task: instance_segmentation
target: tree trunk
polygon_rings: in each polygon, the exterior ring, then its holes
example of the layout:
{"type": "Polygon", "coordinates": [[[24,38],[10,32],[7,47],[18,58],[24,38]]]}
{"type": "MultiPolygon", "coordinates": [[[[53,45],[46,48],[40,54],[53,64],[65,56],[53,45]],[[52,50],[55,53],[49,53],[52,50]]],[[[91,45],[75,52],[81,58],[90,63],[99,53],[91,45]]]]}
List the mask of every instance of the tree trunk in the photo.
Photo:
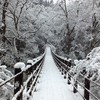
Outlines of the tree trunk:
{"type": "Polygon", "coordinates": [[[14,37],[14,46],[15,56],[16,62],[19,62],[20,60],[20,56],[18,55],[20,55],[18,50],[17,47],[16,43],[16,39],[14,37]]]}
{"type": "MultiPolygon", "coordinates": [[[[1,27],[2,41],[2,45],[5,50],[6,44],[5,45],[6,40],[6,36],[5,38],[6,30],[6,15],[8,4],[8,0],[4,0],[4,2],[2,8],[2,23],[1,27]]],[[[5,65],[5,61],[6,53],[5,53],[2,58],[2,60],[1,64],[4,65],[5,65]]]]}
{"type": "Polygon", "coordinates": [[[71,43],[70,38],[70,32],[67,33],[67,37],[66,50],[68,55],[69,55],[70,49],[71,48],[70,43],[71,43]]]}
{"type": "Polygon", "coordinates": [[[6,27],[6,15],[8,4],[8,0],[5,0],[2,8],[3,9],[2,12],[2,33],[1,31],[2,36],[3,46],[5,49],[5,45],[6,37],[5,39],[6,27]]]}
{"type": "Polygon", "coordinates": [[[68,56],[70,51],[71,46],[70,45],[71,41],[70,40],[71,30],[69,26],[69,24],[67,24],[66,27],[68,31],[67,30],[66,37],[66,52],[68,56]]]}

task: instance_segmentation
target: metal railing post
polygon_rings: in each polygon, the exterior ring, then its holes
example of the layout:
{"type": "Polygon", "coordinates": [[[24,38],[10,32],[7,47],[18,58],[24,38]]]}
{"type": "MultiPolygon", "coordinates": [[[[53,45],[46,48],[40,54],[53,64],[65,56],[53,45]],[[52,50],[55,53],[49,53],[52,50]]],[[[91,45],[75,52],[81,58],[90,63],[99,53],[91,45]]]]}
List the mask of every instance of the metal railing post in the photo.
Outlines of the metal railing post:
{"type": "Polygon", "coordinates": [[[63,67],[61,70],[61,75],[63,75],[63,67]]]}
{"type": "Polygon", "coordinates": [[[85,80],[84,84],[86,89],[85,88],[84,91],[84,96],[86,100],[89,100],[89,92],[85,89],[91,90],[90,89],[90,82],[86,77],[85,80]]]}
{"type": "MultiPolygon", "coordinates": [[[[29,82],[27,84],[27,91],[28,91],[32,83],[32,77],[29,82]]],[[[32,72],[32,67],[34,66],[31,66],[28,70],[28,77],[31,73],[32,75],[33,70],[32,72]]],[[[30,95],[32,94],[30,93],[29,93],[30,95]]]]}
{"type": "Polygon", "coordinates": [[[68,74],[68,84],[71,84],[70,80],[71,82],[71,77],[69,73],[68,74]]]}
{"type": "MultiPolygon", "coordinates": [[[[21,74],[16,77],[15,76],[14,83],[14,94],[16,94],[21,88],[22,85],[23,87],[23,73],[21,74]]],[[[21,73],[21,68],[15,68],[15,75],[19,73],[20,71],[21,73]]],[[[17,98],[17,100],[22,100],[22,92],[17,98]]]]}
{"type": "Polygon", "coordinates": [[[65,70],[64,75],[65,73],[64,78],[65,80],[66,78],[66,74],[67,72],[65,70]]]}
{"type": "Polygon", "coordinates": [[[74,81],[74,83],[73,92],[76,93],[77,91],[77,81],[74,81]]]}

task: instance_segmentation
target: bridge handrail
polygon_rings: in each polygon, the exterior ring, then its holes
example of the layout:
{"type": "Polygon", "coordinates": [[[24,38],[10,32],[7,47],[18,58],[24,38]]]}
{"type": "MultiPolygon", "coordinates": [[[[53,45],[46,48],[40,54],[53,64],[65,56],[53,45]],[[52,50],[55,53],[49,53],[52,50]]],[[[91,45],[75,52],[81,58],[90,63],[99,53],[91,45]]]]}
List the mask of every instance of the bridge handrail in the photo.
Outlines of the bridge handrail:
{"type": "Polygon", "coordinates": [[[1,87],[12,80],[16,77],[23,73],[23,71],[22,71],[17,74],[8,79],[1,83],[0,82],[0,87],[1,87]]]}
{"type": "MultiPolygon", "coordinates": [[[[60,60],[62,60],[60,61],[66,64],[69,64],[69,61],[63,57],[60,56],[56,54],[52,51],[51,51],[53,55],[54,56],[60,60]]],[[[71,66],[71,65],[70,64],[70,66],[71,66]]]]}
{"type": "MultiPolygon", "coordinates": [[[[77,82],[77,85],[81,86],[81,87],[94,97],[96,100],[100,100],[99,98],[94,95],[96,94],[93,94],[90,90],[90,88],[88,89],[84,86],[85,84],[84,85],[73,77],[69,71],[68,73],[71,77],[71,78],[77,82]]],[[[86,78],[86,82],[88,79],[88,83],[90,83],[91,82],[100,87],[100,84],[96,83],[88,78],[83,76],[82,74],[79,75],[82,75],[85,80],[86,78]]],[[[79,95],[80,93],[84,100],[90,100],[88,99],[87,99],[83,96],[82,95],[79,91],[78,90],[77,87],[73,86],[76,90],[76,93],[78,91],[79,95]]],[[[71,82],[71,80],[67,79],[69,80],[72,85],[73,85],[71,82]]],[[[89,85],[90,85],[91,84],[89,84],[89,85]]]]}
{"type": "Polygon", "coordinates": [[[28,88],[27,91],[30,95],[34,86],[35,88],[35,85],[39,76],[40,71],[41,71],[45,56],[45,52],[41,55],[40,59],[39,59],[35,62],[34,63],[34,64],[27,68],[24,69],[26,70],[21,70],[20,68],[20,72],[19,72],[10,78],[6,80],[0,84],[0,87],[4,86],[4,85],[13,80],[14,80],[14,95],[12,99],[13,100],[15,100],[16,97],[16,100],[22,100],[22,93],[26,86],[28,88]],[[23,73],[28,74],[29,75],[27,80],[25,82],[22,80],[23,85],[21,84],[19,84],[19,88],[18,86],[19,89],[18,88],[16,92],[15,87],[17,88],[16,85],[16,81],[20,83],[18,79],[17,80],[18,76],[21,76],[23,79],[23,73]],[[32,84],[33,85],[30,84],[31,82],[32,84]]]}
{"type": "Polygon", "coordinates": [[[60,56],[56,54],[52,51],[51,51],[53,58],[59,62],[63,65],[64,65],[65,68],[62,67],[65,71],[67,67],[68,68],[69,67],[70,69],[71,65],[71,62],[66,59],[65,59],[60,56]]]}
{"type": "Polygon", "coordinates": [[[82,76],[84,80],[84,84],[80,84],[82,83],[78,81],[65,67],[65,66],[69,68],[69,69],[72,68],[67,65],[65,65],[66,63],[65,64],[63,60],[63,62],[61,61],[61,57],[58,56],[58,55],[51,51],[52,53],[53,58],[57,66],[60,71],[64,71],[60,73],[62,73],[65,74],[64,78],[66,78],[66,73],[65,72],[66,70],[67,74],[68,84],[72,84],[73,88],[73,92],[76,93],[77,92],[81,95],[84,100],[89,100],[90,98],[89,99],[89,94],[97,100],[100,100],[95,94],[90,91],[90,83],[92,83],[99,87],[100,87],[100,84],[99,84],[95,82],[88,78],[90,77],[86,76],[88,77],[83,77],[85,76],[80,73],[81,74],[78,74],[82,76]],[[84,90],[84,96],[82,95],[78,89],[78,85],[82,87],[84,90]],[[71,80],[72,78],[74,82],[74,85],[71,80]]]}

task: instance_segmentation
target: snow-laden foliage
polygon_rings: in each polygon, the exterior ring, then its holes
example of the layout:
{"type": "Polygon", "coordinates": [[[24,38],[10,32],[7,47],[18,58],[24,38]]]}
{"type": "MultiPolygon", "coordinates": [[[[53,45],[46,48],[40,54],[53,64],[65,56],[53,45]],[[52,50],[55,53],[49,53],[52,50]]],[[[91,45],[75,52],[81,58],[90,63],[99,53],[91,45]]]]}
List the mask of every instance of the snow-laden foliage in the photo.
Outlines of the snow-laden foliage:
{"type": "Polygon", "coordinates": [[[87,77],[91,72],[90,78],[93,80],[99,80],[100,79],[99,74],[100,76],[100,47],[96,47],[98,48],[95,48],[89,53],[85,59],[81,60],[74,60],[74,62],[76,66],[75,66],[72,68],[73,72],[72,70],[73,74],[78,74],[76,76],[80,73],[82,72],[80,71],[86,70],[87,74],[86,72],[87,77]],[[97,74],[97,76],[96,77],[92,74],[97,74]]]}
{"type": "Polygon", "coordinates": [[[97,2],[99,2],[99,0],[93,1],[95,0],[76,0],[78,1],[74,1],[76,2],[70,6],[70,8],[74,8],[74,12],[75,11],[77,15],[76,18],[74,15],[75,20],[78,20],[76,21],[75,32],[72,34],[75,34],[74,37],[75,35],[74,39],[71,44],[72,44],[72,48],[70,54],[72,54],[71,57],[75,55],[77,57],[75,58],[81,59],[85,57],[93,48],[99,46],[100,44],[99,45],[100,41],[100,31],[99,33],[100,26],[99,15],[100,17],[99,13],[100,7],[99,7],[97,2]]]}
{"type": "MultiPolygon", "coordinates": [[[[79,80],[79,81],[83,83],[83,81],[84,79],[79,75],[80,73],[84,75],[84,77],[88,77],[91,79],[89,80],[95,81],[95,82],[100,84],[100,47],[97,47],[95,48],[89,53],[85,59],[81,60],[76,60],[74,61],[75,65],[76,66],[72,66],[74,67],[69,71],[74,75],[75,78],[79,80]]],[[[100,94],[99,96],[100,91],[100,87],[96,86],[95,84],[91,83],[91,91],[100,98],[100,94]]]]}
{"type": "MultiPolygon", "coordinates": [[[[61,50],[62,51],[64,51],[66,55],[67,56],[72,58],[73,59],[80,59],[85,58],[88,53],[95,47],[99,46],[100,44],[100,33],[99,28],[100,30],[100,24],[99,17],[100,17],[99,13],[100,9],[99,4],[99,0],[93,1],[95,0],[72,0],[68,1],[67,5],[65,7],[65,2],[63,2],[67,0],[62,0],[62,1],[59,5],[61,6],[59,7],[56,6],[57,10],[60,12],[62,9],[62,13],[61,15],[63,18],[64,19],[58,22],[64,22],[64,25],[62,29],[63,31],[59,32],[63,34],[63,39],[62,44],[60,40],[61,45],[56,47],[60,49],[62,49],[58,52],[59,54],[61,50]],[[69,53],[67,51],[68,49],[69,53]],[[62,45],[63,43],[63,47],[62,45]],[[59,10],[60,8],[60,11],[59,10]]],[[[60,54],[63,55],[63,52],[60,54]]],[[[61,26],[61,23],[60,24],[61,26]]],[[[61,35],[60,36],[61,38],[61,35]]]]}
{"type": "MultiPolygon", "coordinates": [[[[10,83],[5,84],[4,86],[0,87],[0,100],[11,100],[11,99],[13,96],[13,85],[10,83]]],[[[3,65],[1,66],[0,67],[0,84],[6,80],[12,77],[13,75],[11,72],[6,69],[8,67],[4,65],[3,65]]]]}

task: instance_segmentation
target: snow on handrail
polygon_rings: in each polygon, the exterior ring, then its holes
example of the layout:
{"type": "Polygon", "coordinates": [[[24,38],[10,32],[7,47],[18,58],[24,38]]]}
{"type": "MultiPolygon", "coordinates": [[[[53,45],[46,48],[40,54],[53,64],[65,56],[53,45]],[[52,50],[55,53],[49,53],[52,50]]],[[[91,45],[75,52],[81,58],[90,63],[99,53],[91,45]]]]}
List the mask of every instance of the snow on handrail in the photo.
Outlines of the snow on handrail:
{"type": "Polygon", "coordinates": [[[34,72],[30,75],[26,81],[26,82],[23,83],[26,85],[27,85],[27,84],[31,79],[37,71],[39,68],[41,64],[42,63],[40,63],[34,72]]]}
{"type": "MultiPolygon", "coordinates": [[[[97,83],[91,80],[88,77],[85,77],[81,73],[79,75],[81,75],[85,80],[84,80],[85,82],[83,86],[64,66],[67,66],[68,67],[66,64],[67,64],[60,60],[62,58],[55,54],[54,54],[54,52],[52,52],[53,57],[56,64],[57,64],[58,67],[59,67],[59,69],[61,69],[62,71],[66,71],[69,76],[68,76],[68,78],[67,78],[71,85],[72,84],[74,90],[73,91],[78,92],[82,97],[84,100],[89,100],[89,94],[97,100],[100,100],[97,96],[90,91],[89,87],[87,86],[90,85],[90,82],[94,83],[96,85],[100,87],[100,84],[97,83]],[[78,90],[77,85],[80,85],[84,89],[84,96],[80,93],[80,91],[78,90]],[[76,83],[74,84],[71,81],[72,78],[74,81],[76,83]],[[89,84],[87,85],[87,83],[89,84]],[[64,65],[62,66],[62,65],[64,65]],[[60,58],[60,59],[59,59],[60,58]],[[62,69],[63,69],[63,70],[62,69]],[[89,81],[89,82],[88,81],[89,81]],[[87,96],[88,95],[88,96],[87,96]]],[[[69,67],[69,70],[71,67],[69,67]]],[[[66,75],[66,73],[65,74],[66,75]]]]}
{"type": "MultiPolygon", "coordinates": [[[[16,98],[21,94],[19,93],[23,93],[22,92],[25,88],[30,80],[34,75],[41,65],[41,63],[40,63],[36,70],[32,73],[26,81],[25,83],[24,81],[24,85],[20,87],[22,88],[16,93],[12,99],[12,100],[16,100],[16,98]]],[[[34,82],[33,80],[32,84],[29,89],[27,93],[29,94],[31,91],[34,84],[35,83],[38,76],[40,72],[40,70],[39,70],[35,77],[34,82]]]]}
{"type": "MultiPolygon", "coordinates": [[[[12,80],[16,77],[23,73],[24,71],[22,71],[17,74],[13,76],[7,80],[6,80],[0,84],[0,88],[1,87],[12,80]]],[[[29,68],[35,65],[40,59],[34,63],[35,64],[29,67],[29,68]]],[[[26,68],[25,72],[27,70],[29,69],[26,68]]],[[[43,57],[42,55],[41,59],[43,57]]],[[[44,55],[44,54],[43,53],[43,55],[44,55]]]]}
{"type": "MultiPolygon", "coordinates": [[[[67,66],[70,70],[70,67],[63,62],[61,62],[57,57],[56,59],[60,62],[59,65],[60,63],[63,64],[67,69],[67,66]]],[[[66,70],[63,66],[62,69],[66,71],[66,70]]]]}
{"type": "Polygon", "coordinates": [[[53,52],[51,50],[53,57],[54,58],[58,61],[56,62],[59,62],[60,66],[61,64],[65,66],[66,67],[62,67],[62,69],[66,71],[66,68],[70,69],[71,67],[71,62],[65,59],[64,59],[60,56],[59,56],[53,52]]]}
{"type": "Polygon", "coordinates": [[[32,83],[32,84],[29,90],[28,89],[28,93],[30,93],[32,89],[34,84],[36,81],[41,70],[39,70],[33,82],[32,83]]]}
{"type": "Polygon", "coordinates": [[[80,74],[82,77],[87,79],[91,82],[100,87],[100,84],[97,83],[93,81],[86,77],[84,77],[80,72],[79,76],[80,74]]]}
{"type": "MultiPolygon", "coordinates": [[[[88,93],[90,93],[96,100],[100,100],[99,98],[94,95],[96,94],[94,94],[88,89],[77,80],[72,76],[70,72],[67,73],[71,76],[71,78],[77,82],[82,88],[88,91],[88,93]]],[[[80,74],[84,79],[85,79],[85,78],[91,82],[92,82],[98,86],[100,87],[100,84],[96,83],[88,78],[83,76],[84,75],[80,74]]],[[[77,89],[78,93],[81,94],[82,98],[83,96],[82,95],[74,85],[72,84],[75,89],[77,89]]],[[[71,80],[68,79],[70,82],[71,84],[71,80]]],[[[86,98],[85,100],[87,100],[86,98]]],[[[84,98],[83,97],[83,99],[84,99],[84,98]]]]}
{"type": "MultiPolygon", "coordinates": [[[[73,87],[74,87],[84,100],[86,100],[82,94],[80,92],[75,86],[75,85],[71,83],[71,81],[67,78],[70,82],[73,87]]],[[[84,86],[81,84],[80,84],[80,85],[84,86]]]]}
{"type": "Polygon", "coordinates": [[[1,87],[12,80],[16,77],[23,73],[23,71],[21,71],[21,72],[15,75],[9,79],[1,83],[0,86],[1,87]]]}
{"type": "Polygon", "coordinates": [[[22,87],[21,85],[21,89],[16,93],[12,99],[13,100],[17,100],[17,97],[21,94],[24,89],[23,85],[22,87]]]}
{"type": "MultiPolygon", "coordinates": [[[[29,78],[26,80],[26,82],[23,84],[23,86],[21,85],[21,87],[20,90],[16,93],[14,91],[15,94],[14,97],[12,98],[12,100],[19,100],[17,98],[20,95],[20,93],[22,93],[22,91],[24,90],[29,81],[32,79],[32,78],[36,74],[36,77],[35,78],[36,78],[34,81],[36,81],[38,75],[37,74],[39,74],[39,71],[41,71],[39,69],[42,68],[40,66],[42,66],[42,64],[44,60],[45,54],[46,52],[43,53],[34,64],[27,68],[25,68],[24,70],[21,70],[21,71],[7,80],[6,80],[1,83],[0,83],[0,87],[1,87],[9,82],[12,80],[13,80],[20,75],[26,72],[26,71],[28,71],[28,69],[32,68],[35,65],[36,69],[33,71],[33,73],[29,76],[29,78]]],[[[33,86],[31,86],[31,89],[33,86]]],[[[30,90],[30,89],[29,90],[30,90]]],[[[31,92],[31,91],[30,91],[31,92]]]]}
{"type": "Polygon", "coordinates": [[[54,55],[64,60],[69,60],[65,57],[63,57],[58,55],[52,51],[51,51],[54,55]]]}

